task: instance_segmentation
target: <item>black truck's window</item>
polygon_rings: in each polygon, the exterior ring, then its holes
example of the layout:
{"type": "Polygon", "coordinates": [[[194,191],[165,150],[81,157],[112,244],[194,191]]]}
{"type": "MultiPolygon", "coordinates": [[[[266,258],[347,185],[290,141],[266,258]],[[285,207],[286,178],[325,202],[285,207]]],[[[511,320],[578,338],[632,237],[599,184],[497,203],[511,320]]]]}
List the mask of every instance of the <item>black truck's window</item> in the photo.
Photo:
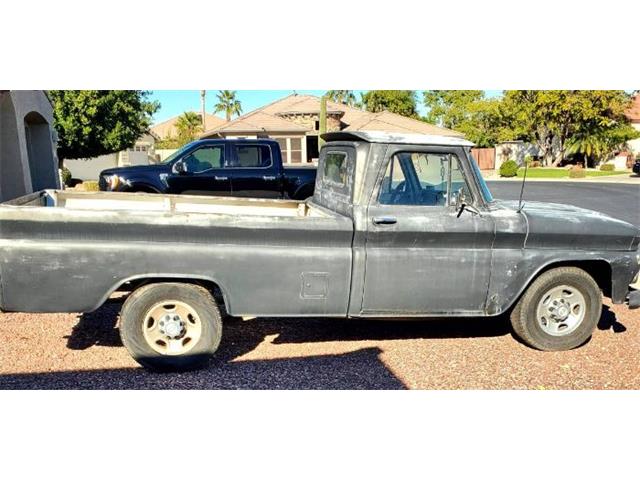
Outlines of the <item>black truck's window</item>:
{"type": "Polygon", "coordinates": [[[446,205],[449,195],[447,190],[449,181],[451,158],[451,171],[452,191],[456,191],[460,188],[467,188],[464,179],[457,156],[446,153],[403,152],[394,155],[389,164],[380,188],[379,203],[389,205],[408,205],[441,206],[446,205]]]}
{"type": "Polygon", "coordinates": [[[199,173],[216,168],[223,168],[224,147],[220,146],[210,146],[208,147],[204,147],[197,150],[186,157],[184,161],[185,161],[188,171],[195,173],[199,173]]]}
{"type": "Polygon", "coordinates": [[[272,166],[271,151],[270,146],[264,145],[235,145],[236,157],[232,166],[242,168],[264,168],[272,166]]]}
{"type": "Polygon", "coordinates": [[[323,175],[325,180],[340,185],[345,185],[347,177],[347,154],[343,152],[332,151],[327,153],[325,158],[323,175]]]}

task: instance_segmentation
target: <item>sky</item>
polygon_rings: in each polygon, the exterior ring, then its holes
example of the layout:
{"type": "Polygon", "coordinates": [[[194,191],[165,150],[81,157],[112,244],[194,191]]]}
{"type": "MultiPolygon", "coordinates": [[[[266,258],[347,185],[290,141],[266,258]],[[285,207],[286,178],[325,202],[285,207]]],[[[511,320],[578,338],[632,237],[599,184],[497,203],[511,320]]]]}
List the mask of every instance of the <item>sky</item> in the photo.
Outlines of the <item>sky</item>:
{"type": "MultiPolygon", "coordinates": [[[[154,116],[154,123],[158,123],[188,111],[200,112],[200,90],[154,90],[151,95],[151,99],[159,101],[162,106],[154,116]]],[[[237,90],[236,95],[242,104],[243,113],[247,113],[266,104],[293,93],[293,90],[237,90]]],[[[208,90],[206,97],[206,113],[213,113],[213,107],[216,102],[217,90],[208,90]]],[[[325,90],[295,90],[300,94],[310,94],[319,96],[325,93],[325,90]]],[[[485,90],[487,97],[494,97],[500,95],[501,90],[485,90]]],[[[418,110],[420,114],[425,115],[425,108],[421,101],[421,95],[418,95],[418,110]]],[[[360,93],[367,90],[354,90],[356,97],[360,99],[360,93]]]]}

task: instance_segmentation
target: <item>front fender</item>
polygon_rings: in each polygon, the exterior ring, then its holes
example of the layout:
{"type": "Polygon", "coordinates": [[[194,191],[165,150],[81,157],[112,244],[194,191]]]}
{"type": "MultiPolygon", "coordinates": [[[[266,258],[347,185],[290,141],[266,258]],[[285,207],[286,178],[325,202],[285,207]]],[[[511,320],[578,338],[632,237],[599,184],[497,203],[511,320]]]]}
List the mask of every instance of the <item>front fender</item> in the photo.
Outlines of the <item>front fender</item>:
{"type": "Polygon", "coordinates": [[[579,268],[586,266],[604,262],[609,266],[611,273],[610,283],[612,302],[618,304],[624,302],[628,293],[628,287],[638,270],[634,252],[590,252],[570,250],[526,250],[494,251],[491,277],[487,301],[487,315],[498,315],[512,308],[528,287],[541,273],[557,266],[575,266],[579,268]]]}

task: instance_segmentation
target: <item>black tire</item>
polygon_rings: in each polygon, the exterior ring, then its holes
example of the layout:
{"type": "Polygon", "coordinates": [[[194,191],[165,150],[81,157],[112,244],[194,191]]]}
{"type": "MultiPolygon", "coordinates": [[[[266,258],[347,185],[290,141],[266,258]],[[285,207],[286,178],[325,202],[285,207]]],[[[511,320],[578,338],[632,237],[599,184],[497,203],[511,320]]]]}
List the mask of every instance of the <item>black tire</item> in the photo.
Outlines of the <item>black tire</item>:
{"type": "Polygon", "coordinates": [[[515,333],[523,342],[534,348],[545,351],[556,351],[569,350],[583,345],[591,336],[600,318],[602,309],[602,292],[593,278],[586,271],[573,267],[559,267],[548,271],[539,276],[527,289],[512,311],[510,317],[512,326],[515,333]],[[536,309],[543,295],[551,289],[560,285],[565,285],[575,288],[583,295],[586,303],[586,311],[582,322],[571,332],[561,336],[555,336],[545,332],[536,319],[536,309]]]}
{"type": "Polygon", "coordinates": [[[212,295],[207,289],[196,285],[180,283],[159,283],[144,286],[137,289],[126,300],[122,308],[120,318],[120,335],[123,343],[132,357],[145,368],[156,371],[186,371],[196,369],[203,366],[218,349],[222,334],[222,324],[220,312],[212,295]],[[159,353],[152,348],[145,338],[143,331],[143,323],[147,313],[153,306],[165,301],[178,301],[187,304],[196,311],[201,323],[202,329],[200,337],[196,344],[184,355],[166,355],[159,353]]]}

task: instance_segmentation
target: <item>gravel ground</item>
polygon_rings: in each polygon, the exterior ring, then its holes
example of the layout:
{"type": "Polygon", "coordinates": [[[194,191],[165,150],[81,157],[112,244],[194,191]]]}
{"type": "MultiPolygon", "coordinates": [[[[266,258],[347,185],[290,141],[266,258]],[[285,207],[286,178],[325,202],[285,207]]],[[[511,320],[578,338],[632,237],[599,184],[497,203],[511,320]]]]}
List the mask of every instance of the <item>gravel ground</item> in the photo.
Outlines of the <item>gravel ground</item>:
{"type": "Polygon", "coordinates": [[[113,299],[96,312],[88,314],[0,314],[0,388],[7,389],[276,389],[640,389],[640,310],[630,311],[624,306],[605,306],[598,328],[590,342],[578,349],[567,352],[539,352],[526,347],[512,337],[507,319],[444,319],[406,322],[350,321],[330,319],[257,319],[246,321],[232,319],[226,320],[222,347],[207,369],[183,374],[153,374],[140,369],[122,346],[116,325],[121,299],[113,299]]]}

